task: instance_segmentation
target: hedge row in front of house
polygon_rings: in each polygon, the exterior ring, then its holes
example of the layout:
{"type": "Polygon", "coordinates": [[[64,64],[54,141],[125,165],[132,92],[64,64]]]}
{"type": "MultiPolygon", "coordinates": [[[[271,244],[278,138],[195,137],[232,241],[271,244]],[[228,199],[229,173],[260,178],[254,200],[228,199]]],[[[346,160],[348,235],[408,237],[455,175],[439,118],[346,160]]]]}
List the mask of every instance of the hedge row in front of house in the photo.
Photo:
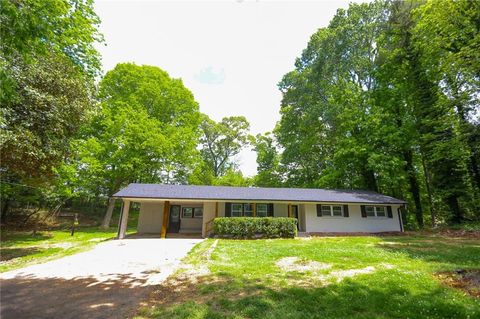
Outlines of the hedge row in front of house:
{"type": "Polygon", "coordinates": [[[218,217],[213,222],[213,228],[214,236],[222,238],[233,238],[237,239],[256,238],[294,238],[297,234],[297,219],[293,218],[279,217],[218,217]]]}

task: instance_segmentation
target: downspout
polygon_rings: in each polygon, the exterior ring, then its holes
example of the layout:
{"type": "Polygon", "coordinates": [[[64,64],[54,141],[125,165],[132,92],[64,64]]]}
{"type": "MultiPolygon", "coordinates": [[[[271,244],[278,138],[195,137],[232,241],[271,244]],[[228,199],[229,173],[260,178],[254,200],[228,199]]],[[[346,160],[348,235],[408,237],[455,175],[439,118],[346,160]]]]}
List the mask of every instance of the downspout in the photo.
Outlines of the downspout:
{"type": "Polygon", "coordinates": [[[405,203],[404,205],[397,208],[397,212],[399,219],[400,231],[403,232],[404,232],[403,221],[401,211],[402,206],[405,210],[407,205],[405,203]]]}

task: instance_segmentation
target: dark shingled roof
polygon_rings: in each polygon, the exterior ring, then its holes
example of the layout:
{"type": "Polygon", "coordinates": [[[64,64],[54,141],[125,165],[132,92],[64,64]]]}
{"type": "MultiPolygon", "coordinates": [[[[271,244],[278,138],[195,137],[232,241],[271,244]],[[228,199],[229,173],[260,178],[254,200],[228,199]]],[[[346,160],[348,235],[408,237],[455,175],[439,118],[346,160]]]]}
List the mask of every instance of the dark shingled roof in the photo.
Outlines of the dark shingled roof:
{"type": "Polygon", "coordinates": [[[274,201],[313,202],[330,202],[363,203],[392,204],[404,204],[407,202],[392,197],[369,191],[351,190],[336,190],[316,189],[294,188],[265,188],[243,187],[213,186],[175,185],[151,184],[142,184],[132,183],[112,196],[119,198],[145,198],[168,199],[209,200],[274,201]]]}

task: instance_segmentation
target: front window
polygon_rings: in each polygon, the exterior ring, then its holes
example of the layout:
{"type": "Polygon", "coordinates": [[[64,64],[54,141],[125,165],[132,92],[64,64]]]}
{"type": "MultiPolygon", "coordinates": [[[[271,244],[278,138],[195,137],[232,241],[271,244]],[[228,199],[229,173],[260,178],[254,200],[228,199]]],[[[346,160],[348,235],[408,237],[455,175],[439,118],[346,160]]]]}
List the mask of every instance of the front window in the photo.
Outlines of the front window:
{"type": "Polygon", "coordinates": [[[244,215],[245,217],[249,217],[253,216],[253,204],[246,203],[245,205],[244,203],[244,215]]]}
{"type": "Polygon", "coordinates": [[[203,208],[201,207],[183,207],[182,210],[182,218],[202,218],[203,216],[203,208]]]}
{"type": "Polygon", "coordinates": [[[199,207],[195,207],[197,208],[194,208],[193,215],[195,218],[202,218],[203,216],[203,208],[199,207]]]}
{"type": "Polygon", "coordinates": [[[182,210],[182,217],[185,218],[192,218],[193,216],[193,208],[191,207],[184,207],[182,210]]]}
{"type": "Polygon", "coordinates": [[[386,215],[385,211],[385,207],[381,206],[376,206],[375,208],[377,217],[385,217],[386,215]]]}
{"type": "Polygon", "coordinates": [[[339,217],[343,216],[343,207],[338,205],[323,205],[321,206],[322,216],[332,216],[339,217]]]}
{"type": "Polygon", "coordinates": [[[384,206],[366,206],[365,209],[367,217],[386,217],[386,210],[384,206]]]}
{"type": "Polygon", "coordinates": [[[266,204],[257,204],[256,210],[256,215],[259,217],[267,217],[268,213],[268,205],[266,204]]]}
{"type": "Polygon", "coordinates": [[[366,206],[366,215],[370,217],[374,217],[376,216],[375,213],[375,207],[373,206],[366,206]]]}
{"type": "Polygon", "coordinates": [[[322,216],[332,216],[331,210],[331,206],[325,205],[323,205],[321,206],[322,216]]]}
{"type": "Polygon", "coordinates": [[[343,209],[342,211],[342,206],[332,206],[333,217],[334,216],[342,216],[343,214],[342,215],[343,209]]]}
{"type": "Polygon", "coordinates": [[[231,213],[232,217],[241,217],[243,212],[243,206],[244,205],[240,204],[233,203],[232,206],[231,213]]]}

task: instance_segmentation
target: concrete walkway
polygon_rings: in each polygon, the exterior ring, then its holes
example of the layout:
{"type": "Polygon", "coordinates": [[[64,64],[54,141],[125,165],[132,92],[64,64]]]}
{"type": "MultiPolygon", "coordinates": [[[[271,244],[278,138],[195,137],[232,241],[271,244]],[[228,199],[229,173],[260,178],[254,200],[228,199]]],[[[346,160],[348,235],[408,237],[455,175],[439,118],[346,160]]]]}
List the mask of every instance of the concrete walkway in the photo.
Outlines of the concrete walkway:
{"type": "Polygon", "coordinates": [[[146,298],[153,288],[167,278],[176,268],[182,259],[200,239],[150,239],[129,239],[109,241],[98,245],[92,250],[45,263],[0,274],[0,294],[1,307],[0,315],[1,319],[18,318],[89,318],[126,318],[133,314],[142,300],[146,298]]]}

